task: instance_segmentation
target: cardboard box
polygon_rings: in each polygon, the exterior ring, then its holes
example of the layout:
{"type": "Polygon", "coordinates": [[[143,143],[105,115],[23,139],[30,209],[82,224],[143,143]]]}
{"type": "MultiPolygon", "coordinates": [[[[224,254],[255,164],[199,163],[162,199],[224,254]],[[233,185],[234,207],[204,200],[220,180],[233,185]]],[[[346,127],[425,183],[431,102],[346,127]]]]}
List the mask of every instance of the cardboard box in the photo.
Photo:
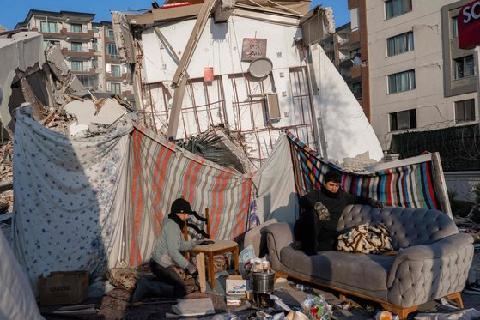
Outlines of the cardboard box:
{"type": "Polygon", "coordinates": [[[41,276],[38,281],[39,301],[40,305],[58,305],[79,304],[87,298],[88,294],[88,271],[70,271],[68,272],[53,272],[47,277],[41,276]]]}
{"type": "Polygon", "coordinates": [[[226,294],[229,295],[240,295],[244,296],[246,295],[247,287],[247,280],[245,280],[239,275],[231,275],[227,277],[226,284],[226,294]]]}

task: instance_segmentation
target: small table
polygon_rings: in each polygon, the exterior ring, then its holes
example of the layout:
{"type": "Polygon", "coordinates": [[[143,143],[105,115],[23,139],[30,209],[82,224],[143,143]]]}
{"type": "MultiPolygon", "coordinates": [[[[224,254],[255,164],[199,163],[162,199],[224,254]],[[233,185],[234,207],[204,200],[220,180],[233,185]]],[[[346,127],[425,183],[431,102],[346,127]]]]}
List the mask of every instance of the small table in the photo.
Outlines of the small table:
{"type": "Polygon", "coordinates": [[[199,275],[199,280],[201,289],[201,293],[205,291],[205,254],[208,258],[208,280],[212,289],[215,288],[216,283],[215,278],[215,273],[214,256],[223,254],[229,252],[231,252],[233,256],[234,267],[235,273],[239,273],[239,248],[238,244],[234,241],[228,240],[215,240],[215,243],[210,245],[198,245],[194,247],[191,251],[197,253],[197,267],[199,275]],[[203,288],[201,287],[203,282],[203,288]]]}

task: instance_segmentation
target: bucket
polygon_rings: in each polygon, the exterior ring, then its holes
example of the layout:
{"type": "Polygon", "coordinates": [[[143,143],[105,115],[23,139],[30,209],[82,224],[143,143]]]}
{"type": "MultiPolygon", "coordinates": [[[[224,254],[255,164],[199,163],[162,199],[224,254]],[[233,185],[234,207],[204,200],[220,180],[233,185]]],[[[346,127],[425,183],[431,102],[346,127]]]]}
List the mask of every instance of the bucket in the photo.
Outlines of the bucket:
{"type": "Polygon", "coordinates": [[[275,276],[275,272],[270,270],[267,272],[253,272],[252,275],[252,289],[253,293],[270,293],[274,291],[275,276]]]}
{"type": "Polygon", "coordinates": [[[212,82],[214,79],[214,68],[212,67],[204,67],[204,82],[212,82]]]}

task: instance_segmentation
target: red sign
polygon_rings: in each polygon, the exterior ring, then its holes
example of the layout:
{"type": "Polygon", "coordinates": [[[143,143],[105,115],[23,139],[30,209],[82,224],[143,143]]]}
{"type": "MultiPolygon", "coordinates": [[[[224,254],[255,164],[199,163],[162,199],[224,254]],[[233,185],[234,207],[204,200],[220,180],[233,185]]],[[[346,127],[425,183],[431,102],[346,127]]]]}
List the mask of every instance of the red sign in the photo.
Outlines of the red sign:
{"type": "Polygon", "coordinates": [[[480,0],[476,0],[462,7],[460,10],[458,18],[459,45],[461,49],[471,49],[476,46],[480,45],[480,0]]]}

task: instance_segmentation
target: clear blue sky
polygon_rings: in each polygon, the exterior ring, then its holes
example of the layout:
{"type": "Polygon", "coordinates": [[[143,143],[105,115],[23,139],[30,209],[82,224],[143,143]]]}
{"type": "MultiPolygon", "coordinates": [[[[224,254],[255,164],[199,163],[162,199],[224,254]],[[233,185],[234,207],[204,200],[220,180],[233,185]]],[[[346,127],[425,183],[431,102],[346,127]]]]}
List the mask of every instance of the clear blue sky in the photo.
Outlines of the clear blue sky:
{"type": "MultiPolygon", "coordinates": [[[[0,25],[4,26],[8,29],[12,29],[19,22],[24,20],[29,9],[33,8],[54,11],[58,11],[62,10],[86,12],[95,14],[95,21],[106,20],[111,20],[110,11],[115,10],[121,11],[134,10],[149,8],[151,4],[151,0],[58,0],[0,0],[0,25]]],[[[337,26],[339,26],[349,21],[349,17],[347,4],[348,0],[329,0],[317,1],[313,0],[313,5],[321,4],[324,6],[330,6],[333,8],[337,26]]],[[[164,2],[160,0],[159,3],[164,2]]]]}

